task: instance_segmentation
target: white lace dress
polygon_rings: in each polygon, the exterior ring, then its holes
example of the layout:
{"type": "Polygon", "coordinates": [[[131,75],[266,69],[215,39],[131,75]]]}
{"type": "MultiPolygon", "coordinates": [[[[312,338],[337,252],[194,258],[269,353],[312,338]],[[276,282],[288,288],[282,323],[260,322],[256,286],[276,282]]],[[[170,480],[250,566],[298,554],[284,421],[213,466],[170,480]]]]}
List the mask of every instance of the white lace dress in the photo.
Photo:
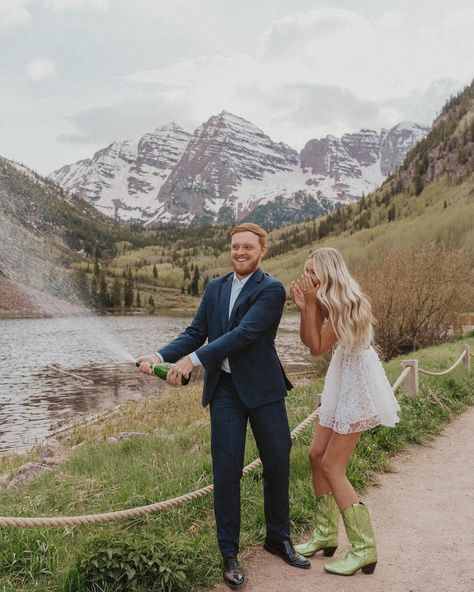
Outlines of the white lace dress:
{"type": "Polygon", "coordinates": [[[321,426],[328,427],[338,433],[345,434],[363,431],[381,425],[393,427],[399,420],[398,415],[400,409],[377,353],[372,346],[365,350],[354,352],[346,350],[339,344],[335,350],[327,372],[319,410],[319,422],[321,426]]]}

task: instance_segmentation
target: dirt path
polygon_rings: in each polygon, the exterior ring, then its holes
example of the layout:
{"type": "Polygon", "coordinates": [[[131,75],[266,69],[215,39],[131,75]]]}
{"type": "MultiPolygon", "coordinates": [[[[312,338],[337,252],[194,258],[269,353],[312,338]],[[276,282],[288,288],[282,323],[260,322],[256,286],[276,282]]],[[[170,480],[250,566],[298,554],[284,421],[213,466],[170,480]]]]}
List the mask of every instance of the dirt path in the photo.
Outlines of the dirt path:
{"type": "MultiPolygon", "coordinates": [[[[364,575],[360,571],[353,577],[334,576],[324,572],[323,565],[328,560],[319,554],[313,557],[311,570],[300,570],[290,567],[261,549],[257,549],[241,559],[247,578],[244,592],[474,592],[474,409],[469,409],[449,425],[441,436],[425,447],[414,447],[394,459],[392,466],[394,472],[380,476],[380,487],[371,488],[363,499],[369,508],[378,544],[378,564],[374,575],[364,575]]],[[[341,537],[340,546],[334,558],[340,558],[349,547],[341,522],[341,537]]],[[[215,587],[214,592],[229,592],[224,584],[215,587]]]]}

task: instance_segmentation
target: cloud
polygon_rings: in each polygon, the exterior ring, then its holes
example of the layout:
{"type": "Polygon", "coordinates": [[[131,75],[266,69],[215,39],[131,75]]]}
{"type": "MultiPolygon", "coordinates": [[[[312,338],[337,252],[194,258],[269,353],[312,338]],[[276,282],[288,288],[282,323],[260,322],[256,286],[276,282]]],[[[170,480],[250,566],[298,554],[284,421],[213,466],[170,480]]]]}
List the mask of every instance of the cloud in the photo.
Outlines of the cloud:
{"type": "Polygon", "coordinates": [[[111,105],[80,111],[68,119],[76,132],[69,134],[61,134],[56,140],[63,143],[82,144],[92,144],[102,146],[109,145],[113,140],[137,139],[145,133],[173,120],[179,125],[191,131],[200,123],[192,117],[185,103],[174,102],[170,104],[166,97],[161,95],[156,95],[124,100],[111,105]]]}
{"type": "Polygon", "coordinates": [[[373,100],[412,93],[415,88],[425,87],[438,78],[454,77],[467,81],[472,75],[472,61],[465,57],[474,54],[474,38],[472,30],[474,10],[459,9],[455,6],[434,11],[392,11],[367,17],[353,11],[327,8],[316,9],[274,21],[263,37],[258,58],[262,64],[278,65],[280,71],[288,74],[289,80],[322,84],[348,88],[358,96],[373,100]]]}
{"type": "Polygon", "coordinates": [[[406,120],[408,114],[412,120],[424,123],[431,124],[431,121],[428,116],[435,117],[440,111],[447,99],[463,89],[463,82],[458,79],[450,77],[446,77],[433,80],[426,88],[418,88],[404,96],[389,98],[382,103],[385,109],[394,110],[399,114],[399,121],[403,116],[406,120]]]}
{"type": "Polygon", "coordinates": [[[31,21],[31,15],[27,8],[30,0],[0,0],[0,28],[9,28],[13,26],[22,25],[31,21]]]}
{"type": "Polygon", "coordinates": [[[349,47],[357,54],[363,51],[368,41],[373,40],[375,32],[374,28],[368,20],[352,11],[340,9],[320,8],[275,20],[271,24],[268,31],[263,35],[260,57],[265,60],[272,61],[284,56],[298,63],[299,58],[311,58],[312,63],[320,63],[322,57],[329,57],[335,49],[339,60],[349,47]]]}
{"type": "Polygon", "coordinates": [[[58,13],[73,9],[86,9],[101,11],[105,11],[109,9],[112,0],[45,0],[45,6],[53,11],[58,13]]]}
{"type": "Polygon", "coordinates": [[[276,141],[284,141],[296,149],[301,149],[309,139],[322,137],[328,134],[339,136],[347,132],[368,128],[380,131],[382,127],[389,128],[403,121],[412,120],[428,124],[450,94],[460,89],[461,83],[453,79],[433,81],[427,89],[401,96],[378,101],[361,98],[346,88],[328,85],[308,84],[279,84],[268,91],[252,86],[231,86],[226,89],[226,95],[213,96],[209,86],[194,89],[190,87],[169,87],[149,96],[134,98],[97,108],[81,111],[68,119],[76,132],[61,135],[56,139],[60,142],[78,145],[90,144],[101,148],[115,140],[135,139],[161,125],[174,121],[190,132],[210,117],[225,108],[251,121],[276,141]]]}
{"type": "Polygon", "coordinates": [[[52,78],[56,76],[56,63],[52,60],[48,58],[37,58],[26,65],[25,69],[25,73],[26,77],[32,80],[38,81],[52,78]]]}
{"type": "Polygon", "coordinates": [[[78,113],[70,119],[76,132],[59,138],[63,142],[109,142],[115,139],[131,138],[173,120],[190,131],[210,116],[226,109],[251,121],[277,141],[281,140],[300,149],[308,139],[331,133],[335,135],[368,127],[377,130],[409,119],[429,124],[448,96],[470,81],[472,74],[466,55],[474,55],[474,41],[466,25],[467,13],[450,9],[444,15],[393,11],[366,17],[349,10],[325,8],[312,10],[272,21],[262,38],[259,50],[255,54],[205,55],[177,62],[167,67],[130,73],[120,78],[139,93],[146,89],[146,95],[78,113]]]}

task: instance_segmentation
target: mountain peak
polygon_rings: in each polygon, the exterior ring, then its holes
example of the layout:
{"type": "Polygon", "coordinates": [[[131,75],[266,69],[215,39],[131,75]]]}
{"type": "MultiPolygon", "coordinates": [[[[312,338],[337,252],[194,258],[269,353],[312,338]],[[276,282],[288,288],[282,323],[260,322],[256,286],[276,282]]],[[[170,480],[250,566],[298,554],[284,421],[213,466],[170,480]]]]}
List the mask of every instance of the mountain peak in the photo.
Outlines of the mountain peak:
{"type": "Polygon", "coordinates": [[[213,122],[217,119],[218,121],[231,126],[235,126],[256,129],[260,132],[262,131],[250,121],[227,110],[222,110],[218,115],[212,116],[209,119],[207,123],[213,122]]]}
{"type": "Polygon", "coordinates": [[[418,122],[408,121],[404,121],[399,123],[392,128],[392,130],[399,129],[409,129],[407,130],[420,129],[429,130],[431,126],[418,122]]]}
{"type": "Polygon", "coordinates": [[[404,123],[380,134],[371,129],[345,134],[340,138],[330,135],[320,139],[310,140],[300,154],[288,145],[273,140],[254,124],[242,117],[224,109],[200,125],[191,135],[173,121],[143,135],[138,142],[116,142],[98,152],[91,158],[53,172],[51,178],[67,190],[91,201],[102,212],[125,221],[139,221],[147,225],[157,223],[196,223],[231,224],[253,216],[264,207],[266,219],[273,215],[278,220],[278,208],[288,208],[298,221],[311,214],[320,215],[338,204],[352,201],[376,188],[400,164],[407,152],[425,132],[416,124],[404,123]]]}
{"type": "Polygon", "coordinates": [[[181,126],[174,121],[172,121],[168,123],[160,126],[155,129],[155,132],[179,131],[186,131],[181,126]]]}

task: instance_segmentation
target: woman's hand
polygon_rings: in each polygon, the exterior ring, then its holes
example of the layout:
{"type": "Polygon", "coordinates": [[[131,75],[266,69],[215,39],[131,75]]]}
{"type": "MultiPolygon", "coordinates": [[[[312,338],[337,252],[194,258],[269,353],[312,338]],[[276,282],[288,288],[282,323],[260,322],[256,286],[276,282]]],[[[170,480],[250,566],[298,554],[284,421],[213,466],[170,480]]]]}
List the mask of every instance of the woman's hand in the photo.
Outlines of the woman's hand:
{"type": "Polygon", "coordinates": [[[301,276],[301,279],[297,282],[298,286],[302,293],[304,298],[305,304],[306,305],[318,306],[319,304],[317,297],[316,291],[319,284],[316,287],[313,283],[309,274],[306,273],[301,276]]]}
{"type": "Polygon", "coordinates": [[[297,281],[292,281],[290,285],[290,293],[293,300],[300,311],[304,310],[306,305],[303,291],[299,285],[297,281]]]}

